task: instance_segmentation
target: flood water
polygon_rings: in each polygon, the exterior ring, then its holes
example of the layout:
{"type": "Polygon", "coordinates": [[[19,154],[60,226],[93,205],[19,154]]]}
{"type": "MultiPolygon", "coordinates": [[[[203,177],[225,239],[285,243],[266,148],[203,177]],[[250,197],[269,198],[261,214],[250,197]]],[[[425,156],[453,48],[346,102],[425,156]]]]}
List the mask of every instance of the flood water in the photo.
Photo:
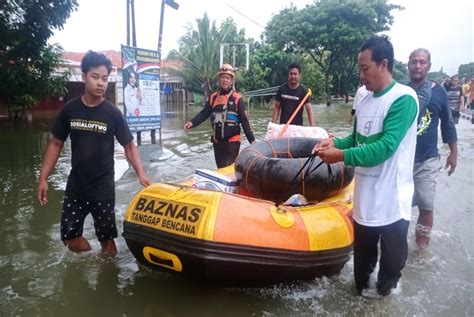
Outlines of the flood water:
{"type": "MultiPolygon", "coordinates": [[[[63,194],[69,169],[70,150],[68,143],[50,180],[49,203],[46,207],[40,207],[35,198],[37,180],[44,150],[49,139],[49,131],[53,114],[43,113],[34,115],[29,123],[16,125],[0,122],[0,217],[2,221],[0,228],[0,316],[313,316],[317,315],[358,316],[474,316],[474,222],[473,215],[474,125],[463,119],[458,126],[459,144],[459,158],[457,171],[450,178],[445,171],[439,177],[435,211],[435,222],[430,249],[422,255],[415,253],[413,220],[409,232],[409,257],[399,286],[392,295],[384,298],[355,296],[354,291],[351,260],[347,263],[339,275],[310,281],[282,284],[261,288],[224,288],[207,286],[184,280],[171,274],[154,272],[139,265],[127,248],[125,241],[121,236],[117,239],[119,253],[114,259],[101,257],[90,216],[86,221],[83,235],[91,241],[94,251],[78,255],[67,251],[60,241],[59,225],[63,194]]],[[[183,123],[199,110],[195,107],[188,113],[163,113],[162,152],[156,147],[145,145],[141,148],[147,173],[154,182],[173,181],[187,177],[197,168],[215,168],[210,138],[210,126],[206,123],[186,134],[182,129],[183,123]]],[[[117,197],[116,211],[119,233],[122,233],[123,216],[129,202],[141,188],[133,171],[129,171],[121,148],[117,147],[116,159],[117,197]]],[[[347,123],[351,105],[335,104],[328,108],[324,105],[314,105],[317,124],[335,135],[345,135],[352,127],[347,123]]],[[[271,113],[271,109],[251,109],[250,115],[257,139],[262,139],[271,113]]],[[[441,146],[443,163],[448,151],[447,146],[441,146]]],[[[413,209],[413,219],[417,218],[418,212],[413,209]]],[[[149,139],[144,132],[144,144],[149,139]]]]}

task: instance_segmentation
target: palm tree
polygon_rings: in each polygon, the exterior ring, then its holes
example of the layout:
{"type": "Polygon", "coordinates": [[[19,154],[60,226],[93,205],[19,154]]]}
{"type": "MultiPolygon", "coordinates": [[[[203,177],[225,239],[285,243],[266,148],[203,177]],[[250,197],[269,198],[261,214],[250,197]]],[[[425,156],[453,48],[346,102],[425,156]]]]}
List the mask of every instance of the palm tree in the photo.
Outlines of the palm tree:
{"type": "Polygon", "coordinates": [[[220,44],[224,39],[217,30],[215,21],[210,21],[206,12],[203,17],[196,19],[197,25],[197,31],[189,24],[185,34],[179,41],[179,49],[178,56],[183,62],[183,67],[178,72],[183,78],[188,89],[194,92],[199,92],[203,93],[205,98],[210,95],[214,87],[214,80],[219,68],[219,52],[220,44]]]}

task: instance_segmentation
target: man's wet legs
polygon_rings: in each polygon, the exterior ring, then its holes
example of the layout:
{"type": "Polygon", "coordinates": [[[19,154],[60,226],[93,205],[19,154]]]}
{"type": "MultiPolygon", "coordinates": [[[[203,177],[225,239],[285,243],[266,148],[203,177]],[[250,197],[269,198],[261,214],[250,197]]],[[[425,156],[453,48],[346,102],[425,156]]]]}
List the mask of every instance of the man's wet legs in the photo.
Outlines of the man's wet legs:
{"type": "Polygon", "coordinates": [[[76,253],[89,251],[92,249],[90,244],[89,243],[85,238],[81,236],[70,240],[64,240],[63,243],[69,250],[76,253]]]}
{"type": "Polygon", "coordinates": [[[364,226],[354,222],[354,275],[356,290],[360,295],[364,289],[368,288],[368,284],[371,274],[376,266],[378,254],[377,246],[379,238],[379,234],[375,228],[364,226]]]}
{"type": "Polygon", "coordinates": [[[433,211],[424,210],[420,210],[416,227],[415,231],[416,243],[419,248],[426,248],[429,244],[430,240],[430,236],[433,224],[433,211]]]}

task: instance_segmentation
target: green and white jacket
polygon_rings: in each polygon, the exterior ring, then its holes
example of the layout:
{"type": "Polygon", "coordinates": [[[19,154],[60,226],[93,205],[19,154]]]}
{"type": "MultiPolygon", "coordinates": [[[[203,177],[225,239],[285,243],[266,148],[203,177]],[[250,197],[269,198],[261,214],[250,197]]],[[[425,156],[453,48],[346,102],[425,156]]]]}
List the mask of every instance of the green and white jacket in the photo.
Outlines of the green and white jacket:
{"type": "Polygon", "coordinates": [[[353,218],[359,224],[372,227],[388,225],[402,219],[410,221],[412,201],[414,191],[413,176],[413,169],[416,141],[418,106],[418,101],[415,91],[411,88],[393,81],[387,88],[380,92],[375,93],[371,92],[362,98],[356,109],[356,115],[352,134],[345,138],[338,138],[334,140],[336,148],[344,149],[344,163],[355,167],[355,185],[353,218]]]}

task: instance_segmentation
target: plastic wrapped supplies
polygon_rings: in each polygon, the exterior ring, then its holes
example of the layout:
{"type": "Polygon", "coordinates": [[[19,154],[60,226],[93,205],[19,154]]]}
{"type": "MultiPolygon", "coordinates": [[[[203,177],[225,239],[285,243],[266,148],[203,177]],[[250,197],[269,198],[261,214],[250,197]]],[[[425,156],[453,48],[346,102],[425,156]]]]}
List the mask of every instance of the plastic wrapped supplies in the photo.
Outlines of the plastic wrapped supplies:
{"type": "MultiPolygon", "coordinates": [[[[326,130],[320,127],[303,126],[295,125],[289,125],[282,137],[284,138],[295,137],[302,137],[315,138],[319,139],[328,138],[329,136],[326,130]]],[[[265,139],[274,139],[278,138],[278,135],[285,125],[283,124],[278,124],[269,122],[266,135],[265,134],[265,139]]]]}
{"type": "Polygon", "coordinates": [[[305,197],[303,195],[299,194],[294,194],[285,201],[282,205],[289,206],[304,206],[309,204],[309,203],[305,197]]]}
{"type": "Polygon", "coordinates": [[[234,180],[229,177],[222,175],[214,171],[209,170],[205,169],[196,169],[193,179],[193,187],[201,189],[205,189],[226,192],[235,193],[238,188],[238,182],[234,180]]]}

